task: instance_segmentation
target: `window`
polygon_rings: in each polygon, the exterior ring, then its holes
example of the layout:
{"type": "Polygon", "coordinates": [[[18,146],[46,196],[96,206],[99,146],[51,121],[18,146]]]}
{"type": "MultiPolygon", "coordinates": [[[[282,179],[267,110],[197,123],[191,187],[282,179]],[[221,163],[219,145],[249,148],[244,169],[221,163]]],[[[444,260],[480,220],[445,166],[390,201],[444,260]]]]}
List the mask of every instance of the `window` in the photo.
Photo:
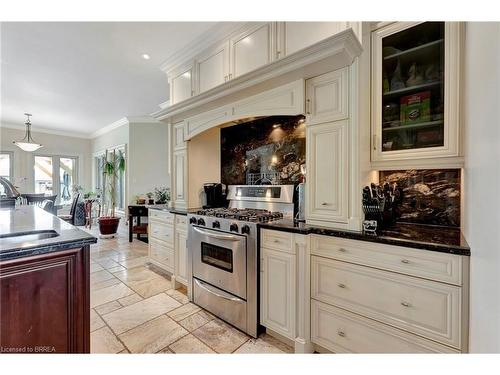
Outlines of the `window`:
{"type": "MultiPolygon", "coordinates": [[[[13,153],[11,152],[1,152],[0,155],[0,176],[5,178],[11,181],[13,180],[13,153]]],[[[3,196],[5,193],[3,186],[4,185],[0,185],[0,196],[3,196]]]]}
{"type": "Polygon", "coordinates": [[[13,170],[12,166],[13,162],[13,156],[11,152],[1,152],[0,155],[0,176],[5,178],[9,180],[12,180],[12,174],[13,170]]]}
{"type": "MultiPolygon", "coordinates": [[[[107,209],[111,208],[107,195],[109,194],[108,190],[110,182],[109,180],[105,181],[103,167],[105,159],[105,153],[100,153],[94,157],[95,173],[94,179],[96,192],[105,204],[107,209]],[[108,187],[104,185],[108,183],[108,187]]],[[[121,211],[125,211],[126,201],[126,167],[124,172],[119,171],[115,182],[116,194],[116,210],[121,211]]],[[[108,158],[112,157],[114,150],[116,153],[117,158],[121,157],[126,158],[125,149],[124,145],[113,149],[108,149],[108,158]]]]}
{"type": "Polygon", "coordinates": [[[34,173],[35,193],[43,193],[47,195],[57,195],[57,202],[60,204],[71,204],[73,197],[73,187],[78,183],[76,170],[78,158],[74,157],[52,156],[39,156],[34,156],[34,173]]]}

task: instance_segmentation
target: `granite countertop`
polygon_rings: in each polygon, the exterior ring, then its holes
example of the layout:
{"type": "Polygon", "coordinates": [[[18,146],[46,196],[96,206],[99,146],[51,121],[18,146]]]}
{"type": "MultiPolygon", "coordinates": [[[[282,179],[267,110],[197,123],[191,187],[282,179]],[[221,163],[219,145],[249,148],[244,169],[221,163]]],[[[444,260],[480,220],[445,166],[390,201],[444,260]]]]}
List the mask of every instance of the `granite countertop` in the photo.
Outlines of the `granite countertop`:
{"type": "Polygon", "coordinates": [[[447,253],[461,255],[470,256],[470,249],[459,228],[414,224],[397,224],[392,227],[378,230],[376,234],[371,234],[363,232],[350,231],[310,225],[303,223],[297,223],[291,220],[279,220],[279,221],[267,223],[260,223],[258,227],[303,234],[315,234],[331,236],[357,240],[381,243],[447,253]]]}
{"type": "Polygon", "coordinates": [[[21,206],[14,208],[4,208],[0,209],[0,261],[60,251],[72,248],[79,247],[97,242],[96,238],[90,234],[66,222],[36,206],[21,206]],[[34,239],[17,240],[9,234],[28,234],[34,231],[56,231],[59,235],[55,237],[42,239],[34,239]]]}

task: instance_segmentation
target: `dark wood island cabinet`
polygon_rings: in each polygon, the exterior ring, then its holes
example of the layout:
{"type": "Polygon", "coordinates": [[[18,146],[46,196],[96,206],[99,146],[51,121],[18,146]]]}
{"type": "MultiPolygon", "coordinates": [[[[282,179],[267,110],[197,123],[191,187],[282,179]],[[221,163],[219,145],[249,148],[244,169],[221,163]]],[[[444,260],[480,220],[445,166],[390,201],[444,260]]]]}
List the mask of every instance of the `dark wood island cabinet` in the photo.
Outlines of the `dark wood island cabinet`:
{"type": "Polygon", "coordinates": [[[31,207],[23,210],[15,209],[9,214],[16,229],[10,226],[9,233],[2,229],[0,239],[0,353],[90,353],[90,298],[89,293],[90,255],[90,244],[97,241],[94,237],[64,222],[52,215],[39,212],[37,207],[31,207]],[[17,236],[21,237],[27,233],[37,233],[55,231],[58,235],[54,237],[28,241],[21,244],[11,240],[17,236]],[[37,216],[33,223],[35,229],[25,222],[29,217],[30,210],[37,216]],[[44,217],[46,223],[43,229],[39,229],[41,224],[40,217],[44,217]],[[22,221],[24,227],[18,228],[22,221]]]}

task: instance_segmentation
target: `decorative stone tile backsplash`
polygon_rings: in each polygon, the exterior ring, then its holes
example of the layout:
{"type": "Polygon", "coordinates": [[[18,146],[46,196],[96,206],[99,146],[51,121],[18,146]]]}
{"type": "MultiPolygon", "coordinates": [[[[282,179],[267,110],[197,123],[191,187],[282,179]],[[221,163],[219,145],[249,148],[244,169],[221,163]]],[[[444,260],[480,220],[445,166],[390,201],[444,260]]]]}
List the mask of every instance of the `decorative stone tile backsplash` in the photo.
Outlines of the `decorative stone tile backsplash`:
{"type": "Polygon", "coordinates": [[[379,176],[380,184],[387,182],[391,183],[396,183],[404,189],[403,201],[400,208],[401,212],[401,218],[397,221],[402,222],[451,226],[456,227],[460,227],[461,173],[461,169],[440,169],[438,170],[418,170],[396,171],[380,171],[379,176]]]}
{"type": "Polygon", "coordinates": [[[239,184],[253,184],[268,183],[291,184],[298,183],[301,172],[301,165],[305,165],[305,128],[303,116],[272,116],[221,129],[221,182],[228,185],[239,184]]]}

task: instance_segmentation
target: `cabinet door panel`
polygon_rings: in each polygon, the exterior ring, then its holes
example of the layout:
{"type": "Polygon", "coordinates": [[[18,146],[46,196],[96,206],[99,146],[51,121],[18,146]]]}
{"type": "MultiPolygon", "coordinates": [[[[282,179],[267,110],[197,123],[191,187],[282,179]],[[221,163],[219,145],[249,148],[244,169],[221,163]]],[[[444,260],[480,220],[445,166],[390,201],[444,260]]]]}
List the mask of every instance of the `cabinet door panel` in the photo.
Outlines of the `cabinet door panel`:
{"type": "Polygon", "coordinates": [[[187,154],[186,150],[182,150],[174,152],[174,172],[175,180],[174,203],[176,207],[186,207],[187,203],[186,198],[187,163],[187,154]]]}
{"type": "Polygon", "coordinates": [[[307,200],[307,215],[306,219],[339,222],[347,222],[348,199],[347,201],[348,179],[347,142],[347,121],[340,121],[318,125],[308,126],[306,139],[307,145],[307,167],[309,178],[306,191],[307,200]]]}
{"type": "Polygon", "coordinates": [[[187,284],[187,249],[186,245],[187,237],[186,233],[181,231],[176,231],[175,250],[175,255],[176,261],[175,270],[176,280],[185,284],[187,284]]]}
{"type": "Polygon", "coordinates": [[[174,75],[170,81],[171,89],[171,98],[172,104],[177,103],[189,98],[193,95],[193,84],[192,86],[193,78],[193,67],[189,66],[183,70],[179,73],[174,75]]]}
{"type": "Polygon", "coordinates": [[[343,68],[320,76],[309,79],[306,84],[307,118],[307,124],[313,124],[344,119],[348,117],[348,110],[349,106],[348,95],[348,68],[343,68]]]}
{"type": "Polygon", "coordinates": [[[283,37],[284,49],[283,53],[287,55],[291,54],[318,42],[335,34],[345,29],[346,27],[346,22],[285,22],[281,24],[283,37]]]}
{"type": "Polygon", "coordinates": [[[261,324],[270,329],[288,338],[295,339],[295,292],[296,294],[295,282],[296,256],[291,254],[263,248],[262,251],[263,255],[262,290],[261,300],[262,308],[261,324]]]}
{"type": "Polygon", "coordinates": [[[229,78],[234,78],[251,71],[272,61],[274,56],[273,50],[275,45],[274,40],[274,23],[265,23],[251,28],[230,40],[231,50],[231,70],[232,76],[229,78]]]}
{"type": "Polygon", "coordinates": [[[201,54],[196,60],[196,66],[198,75],[198,93],[204,92],[212,88],[224,83],[228,74],[229,56],[229,52],[228,43],[226,42],[201,54]]]}

